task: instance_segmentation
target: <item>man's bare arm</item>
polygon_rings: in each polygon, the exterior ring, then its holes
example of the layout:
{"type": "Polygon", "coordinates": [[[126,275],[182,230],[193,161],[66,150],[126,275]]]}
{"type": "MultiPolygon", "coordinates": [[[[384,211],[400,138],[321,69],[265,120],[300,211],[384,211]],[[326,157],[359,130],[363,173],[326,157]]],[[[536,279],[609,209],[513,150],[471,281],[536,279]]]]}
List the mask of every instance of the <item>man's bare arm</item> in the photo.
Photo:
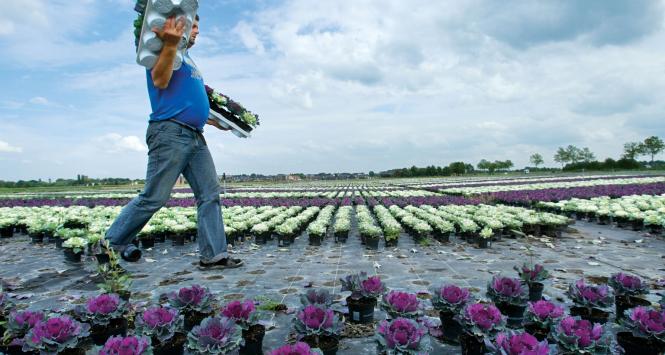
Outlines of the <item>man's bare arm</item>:
{"type": "Polygon", "coordinates": [[[151,74],[154,85],[158,88],[163,89],[167,88],[172,77],[174,61],[177,53],[177,47],[184,32],[185,22],[184,18],[180,18],[177,22],[174,17],[169,17],[162,29],[153,28],[152,31],[163,41],[163,47],[161,52],[155,65],[152,69],[151,74]]]}

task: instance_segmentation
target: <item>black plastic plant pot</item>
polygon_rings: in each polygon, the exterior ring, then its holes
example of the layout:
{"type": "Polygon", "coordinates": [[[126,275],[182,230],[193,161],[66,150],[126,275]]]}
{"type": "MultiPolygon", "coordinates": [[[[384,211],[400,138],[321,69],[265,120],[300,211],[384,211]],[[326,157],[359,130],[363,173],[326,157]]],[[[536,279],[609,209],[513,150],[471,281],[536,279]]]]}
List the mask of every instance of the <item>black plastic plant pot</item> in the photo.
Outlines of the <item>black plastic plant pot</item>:
{"type": "Polygon", "coordinates": [[[459,344],[460,338],[463,332],[463,328],[458,321],[454,319],[455,313],[447,311],[440,311],[439,314],[442,326],[443,340],[450,344],[459,344]]]}
{"type": "Polygon", "coordinates": [[[166,239],[166,235],[162,233],[161,233],[154,235],[154,239],[155,243],[164,243],[166,239]]]}
{"type": "Polygon", "coordinates": [[[60,355],[85,355],[86,353],[86,349],[81,347],[77,348],[67,348],[61,352],[57,353],[60,355]]]}
{"type": "Polygon", "coordinates": [[[605,324],[609,317],[609,313],[599,309],[595,308],[591,308],[581,307],[576,306],[570,308],[570,312],[571,316],[578,316],[593,323],[605,324]]]}
{"type": "Polygon", "coordinates": [[[184,346],[187,339],[185,335],[181,333],[176,332],[172,338],[165,342],[160,342],[155,338],[152,339],[153,349],[153,355],[182,355],[184,352],[184,346]]]}
{"type": "Polygon", "coordinates": [[[121,299],[125,301],[129,301],[131,296],[131,291],[116,291],[120,298],[121,299]]]}
{"type": "Polygon", "coordinates": [[[128,324],[126,318],[118,318],[110,321],[108,325],[104,326],[100,325],[93,325],[90,330],[90,337],[95,345],[100,346],[105,344],[108,339],[113,336],[126,336],[128,324]]]}
{"type": "Polygon", "coordinates": [[[354,299],[349,296],[346,300],[349,311],[349,321],[353,323],[365,324],[369,324],[373,322],[374,318],[374,309],[377,303],[376,298],[371,298],[365,297],[358,299],[354,299]]]}
{"type": "Polygon", "coordinates": [[[244,345],[240,346],[239,353],[241,355],[263,355],[263,339],[265,335],[265,326],[258,324],[250,326],[247,330],[242,330],[242,336],[244,340],[244,345]]]}
{"type": "Polygon", "coordinates": [[[497,303],[496,305],[497,307],[503,315],[507,316],[507,326],[511,328],[518,328],[522,327],[524,316],[524,312],[526,308],[526,305],[515,305],[507,303],[497,303]]]}
{"type": "Polygon", "coordinates": [[[144,237],[140,239],[140,242],[143,249],[153,248],[155,244],[155,240],[154,237],[150,236],[148,237],[144,237]]]}
{"type": "Polygon", "coordinates": [[[55,242],[55,244],[56,248],[60,249],[64,247],[62,247],[63,242],[64,242],[62,238],[57,238],[55,242]]]}
{"type": "Polygon", "coordinates": [[[524,327],[525,331],[533,336],[540,341],[546,340],[550,332],[549,328],[541,328],[538,324],[532,323],[528,323],[530,324],[525,324],[524,327]]]}
{"type": "Polygon", "coordinates": [[[665,343],[660,342],[655,339],[649,338],[637,337],[632,334],[632,332],[617,332],[617,342],[623,350],[625,355],[657,355],[662,354],[665,349],[665,343]]]}
{"type": "Polygon", "coordinates": [[[603,215],[602,216],[598,216],[598,224],[602,225],[606,225],[611,224],[610,217],[611,216],[603,215]]]}
{"type": "Polygon", "coordinates": [[[99,253],[94,255],[98,263],[101,264],[106,264],[110,262],[110,257],[108,254],[104,253],[99,253]]]}
{"type": "Polygon", "coordinates": [[[366,248],[373,250],[378,250],[379,246],[379,238],[366,238],[366,248]]]}
{"type": "Polygon", "coordinates": [[[193,327],[200,325],[200,323],[207,317],[211,315],[203,313],[199,312],[193,311],[186,314],[185,313],[184,322],[184,328],[186,332],[192,331],[193,327]]]}
{"type": "Polygon", "coordinates": [[[339,341],[337,338],[330,336],[320,336],[311,335],[303,337],[302,341],[306,343],[313,348],[319,348],[324,355],[333,355],[337,354],[338,349],[339,345],[339,341]]]}
{"type": "Polygon", "coordinates": [[[643,229],[644,225],[642,220],[632,220],[631,223],[631,227],[633,231],[640,231],[643,229]]]}
{"type": "Polygon", "coordinates": [[[366,243],[366,238],[367,240],[366,236],[365,236],[361,234],[360,236],[361,240],[361,245],[365,245],[366,243]]]}
{"type": "Polygon", "coordinates": [[[321,246],[322,242],[322,238],[321,236],[309,235],[309,245],[312,246],[321,246]]]}
{"type": "Polygon", "coordinates": [[[624,295],[617,295],[615,299],[616,319],[617,323],[618,322],[625,317],[624,311],[640,306],[644,306],[646,307],[652,305],[649,301],[639,297],[624,295]]]}
{"type": "Polygon", "coordinates": [[[267,243],[267,238],[266,236],[262,234],[259,234],[254,237],[254,242],[257,244],[263,245],[267,243]]]}
{"type": "Polygon", "coordinates": [[[291,245],[291,241],[292,241],[291,237],[286,235],[278,235],[278,246],[283,247],[291,245]]]}
{"type": "Polygon", "coordinates": [[[478,245],[480,249],[487,249],[489,246],[489,238],[478,238],[478,245]]]}
{"type": "Polygon", "coordinates": [[[398,238],[392,238],[394,239],[386,240],[385,241],[385,247],[387,248],[392,247],[396,247],[398,244],[398,238]]]}
{"type": "Polygon", "coordinates": [[[179,234],[177,235],[175,235],[172,240],[172,246],[184,246],[184,236],[179,234]]]}
{"type": "Polygon", "coordinates": [[[467,333],[463,333],[460,337],[461,353],[463,355],[481,355],[485,354],[486,350],[483,339],[472,335],[467,333]]]}
{"type": "MultiPolygon", "coordinates": [[[[36,352],[23,352],[22,350],[22,346],[20,345],[13,345],[1,346],[0,344],[0,353],[3,353],[7,355],[11,355],[30,354],[39,354],[36,352]]],[[[2,330],[1,327],[0,330],[2,330]]]]}
{"type": "Polygon", "coordinates": [[[32,234],[30,235],[31,239],[31,242],[34,244],[43,243],[44,235],[43,233],[37,233],[36,234],[32,234]]]}
{"type": "Polygon", "coordinates": [[[76,263],[80,263],[83,252],[81,252],[75,253],[72,249],[68,248],[64,248],[63,251],[64,256],[66,261],[76,263]]]}
{"type": "Polygon", "coordinates": [[[14,232],[14,228],[12,227],[3,227],[5,228],[0,228],[0,237],[3,238],[9,238],[13,237],[14,232]]]}
{"type": "Polygon", "coordinates": [[[533,282],[528,285],[529,289],[529,301],[534,302],[538,301],[542,299],[542,293],[544,288],[544,284],[539,282],[533,282]]]}

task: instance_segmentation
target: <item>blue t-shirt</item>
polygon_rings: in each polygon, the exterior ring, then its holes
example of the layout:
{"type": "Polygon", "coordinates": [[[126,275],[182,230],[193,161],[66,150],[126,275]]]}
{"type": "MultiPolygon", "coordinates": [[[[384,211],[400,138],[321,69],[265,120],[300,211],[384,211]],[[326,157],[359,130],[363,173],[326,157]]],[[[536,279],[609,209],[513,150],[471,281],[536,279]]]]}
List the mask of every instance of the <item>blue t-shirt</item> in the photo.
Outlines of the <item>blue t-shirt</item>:
{"type": "Polygon", "coordinates": [[[152,112],[150,116],[150,121],[159,121],[169,119],[173,119],[187,125],[201,130],[204,126],[207,120],[210,108],[202,76],[195,64],[188,54],[185,54],[182,66],[177,70],[173,72],[171,79],[166,89],[160,89],[154,86],[150,70],[146,70],[147,76],[147,86],[151,104],[152,112]]]}

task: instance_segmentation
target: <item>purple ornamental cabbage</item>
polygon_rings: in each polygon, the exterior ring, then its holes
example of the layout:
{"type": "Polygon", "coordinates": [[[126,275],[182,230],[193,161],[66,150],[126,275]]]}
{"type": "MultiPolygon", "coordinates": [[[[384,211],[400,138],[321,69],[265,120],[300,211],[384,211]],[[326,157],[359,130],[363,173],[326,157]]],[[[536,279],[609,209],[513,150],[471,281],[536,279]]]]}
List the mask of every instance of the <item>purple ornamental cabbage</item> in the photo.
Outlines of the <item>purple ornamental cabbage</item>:
{"type": "Polygon", "coordinates": [[[114,336],[109,338],[99,352],[99,355],[153,355],[150,339],[146,337],[129,336],[125,337],[119,336],[114,336]]]}
{"type": "Polygon", "coordinates": [[[194,327],[188,335],[188,340],[187,347],[193,354],[222,354],[235,353],[239,347],[242,340],[241,333],[241,328],[231,319],[224,317],[208,317],[202,321],[200,325],[194,327]]]}
{"type": "Polygon", "coordinates": [[[642,281],[639,277],[629,275],[622,273],[618,273],[613,275],[612,275],[609,281],[609,285],[614,289],[617,296],[634,296],[642,294],[647,294],[649,291],[648,285],[642,281]]]}
{"type": "Polygon", "coordinates": [[[414,355],[421,354],[426,354],[430,350],[428,338],[426,336],[428,332],[427,328],[411,319],[403,318],[397,318],[391,321],[383,320],[378,326],[376,334],[376,338],[382,351],[389,355],[396,354],[410,354],[414,355]]]}
{"type": "Polygon", "coordinates": [[[43,354],[55,354],[63,351],[66,349],[74,349],[78,347],[79,342],[89,336],[89,325],[85,323],[80,323],[68,316],[67,315],[51,317],[45,321],[38,322],[28,333],[25,338],[25,343],[22,351],[27,352],[37,351],[43,354]]]}
{"type": "Polygon", "coordinates": [[[127,311],[127,303],[120,299],[119,295],[115,294],[101,294],[101,295],[88,299],[85,305],[77,307],[75,310],[76,314],[84,321],[93,325],[104,326],[108,325],[112,320],[124,317],[127,311]]]}
{"type": "Polygon", "coordinates": [[[506,323],[506,317],[502,315],[498,308],[494,304],[477,303],[472,304],[468,304],[456,318],[467,332],[475,336],[484,337],[491,337],[493,336],[504,328],[506,323]]]}
{"type": "Polygon", "coordinates": [[[24,342],[23,337],[38,323],[44,320],[45,316],[41,311],[32,311],[27,310],[23,311],[12,311],[7,321],[5,337],[12,339],[10,345],[14,346],[19,345],[23,345],[24,342]]]}
{"type": "Polygon", "coordinates": [[[253,300],[247,300],[243,302],[237,300],[228,303],[227,305],[222,308],[221,314],[225,317],[229,318],[233,320],[244,329],[247,329],[258,322],[256,310],[253,300]]]}
{"type": "Polygon", "coordinates": [[[525,314],[525,320],[527,323],[536,324],[542,328],[549,328],[559,320],[564,314],[564,309],[549,301],[542,300],[535,302],[529,302],[527,310],[525,314]]]}
{"type": "Polygon", "coordinates": [[[553,336],[562,350],[584,353],[603,353],[607,352],[611,345],[611,340],[601,324],[593,324],[586,320],[575,317],[569,316],[562,319],[554,329],[553,336]]]}
{"type": "Polygon", "coordinates": [[[193,285],[190,287],[186,287],[182,288],[176,292],[172,292],[167,295],[170,305],[184,313],[197,312],[207,314],[211,313],[213,309],[212,308],[213,297],[208,288],[197,285],[193,285]]]}
{"type": "Polygon", "coordinates": [[[307,343],[302,342],[298,342],[293,345],[285,345],[277,349],[272,351],[269,355],[318,355],[322,354],[318,348],[311,349],[307,343]]]}
{"type": "Polygon", "coordinates": [[[494,276],[490,283],[488,283],[487,290],[487,295],[494,303],[503,303],[520,306],[526,304],[528,297],[528,291],[527,289],[520,279],[507,277],[494,276]]]}
{"type": "Polygon", "coordinates": [[[296,317],[293,320],[296,331],[301,335],[305,336],[310,335],[336,335],[340,333],[340,327],[339,322],[332,309],[326,309],[313,305],[308,305],[298,312],[296,317]]]}
{"type": "Polygon", "coordinates": [[[628,316],[625,322],[626,327],[632,331],[634,335],[641,337],[655,339],[661,342],[665,342],[665,309],[660,311],[647,307],[638,306],[628,311],[628,316]]]}
{"type": "Polygon", "coordinates": [[[393,290],[384,296],[380,307],[385,310],[391,317],[396,318],[400,317],[407,318],[415,318],[419,315],[420,303],[416,294],[393,290]]]}
{"type": "Polygon", "coordinates": [[[470,299],[470,291],[466,288],[461,288],[455,285],[448,284],[431,290],[432,295],[432,302],[433,306],[436,310],[457,313],[466,305],[470,299]]]}
{"type": "MultiPolygon", "coordinates": [[[[519,333],[512,332],[508,334],[504,333],[499,333],[496,337],[494,344],[490,344],[489,349],[493,354],[500,355],[550,355],[550,349],[547,340],[540,342],[533,336],[527,332],[519,333]]],[[[553,355],[556,352],[552,352],[553,355]]]]}
{"type": "Polygon", "coordinates": [[[340,291],[352,291],[351,298],[355,299],[366,298],[372,298],[376,299],[385,294],[386,290],[385,284],[381,281],[379,276],[368,277],[366,272],[362,272],[358,274],[347,275],[345,279],[340,279],[342,287],[340,291]]]}
{"type": "Polygon", "coordinates": [[[331,295],[327,289],[315,290],[317,289],[309,289],[303,296],[302,294],[300,298],[303,306],[312,305],[317,305],[325,307],[330,307],[333,300],[331,295]]]}
{"type": "Polygon", "coordinates": [[[532,268],[525,263],[520,269],[516,265],[514,268],[518,273],[521,280],[528,285],[535,282],[540,282],[545,280],[549,278],[549,274],[547,270],[540,264],[535,264],[532,268]]]}
{"type": "Polygon", "coordinates": [[[614,304],[614,296],[611,289],[606,285],[600,285],[596,286],[592,285],[587,285],[584,281],[584,279],[581,279],[571,284],[568,291],[568,295],[576,305],[589,308],[605,308],[614,304]]]}
{"type": "Polygon", "coordinates": [[[161,343],[166,342],[174,336],[175,332],[181,330],[183,327],[183,316],[179,314],[178,310],[173,308],[167,307],[155,306],[147,309],[136,317],[135,326],[135,330],[136,334],[149,337],[161,343]]]}

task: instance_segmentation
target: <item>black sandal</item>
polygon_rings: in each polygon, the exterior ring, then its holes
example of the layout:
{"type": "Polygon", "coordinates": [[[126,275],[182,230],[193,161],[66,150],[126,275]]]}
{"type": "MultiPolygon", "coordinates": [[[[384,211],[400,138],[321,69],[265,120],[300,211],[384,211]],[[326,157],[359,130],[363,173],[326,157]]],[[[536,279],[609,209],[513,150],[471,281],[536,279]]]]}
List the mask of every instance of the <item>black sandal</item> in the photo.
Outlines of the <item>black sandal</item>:
{"type": "Polygon", "coordinates": [[[241,259],[225,258],[213,263],[207,263],[199,262],[199,268],[203,270],[222,269],[229,269],[241,267],[245,264],[241,259]]]}

